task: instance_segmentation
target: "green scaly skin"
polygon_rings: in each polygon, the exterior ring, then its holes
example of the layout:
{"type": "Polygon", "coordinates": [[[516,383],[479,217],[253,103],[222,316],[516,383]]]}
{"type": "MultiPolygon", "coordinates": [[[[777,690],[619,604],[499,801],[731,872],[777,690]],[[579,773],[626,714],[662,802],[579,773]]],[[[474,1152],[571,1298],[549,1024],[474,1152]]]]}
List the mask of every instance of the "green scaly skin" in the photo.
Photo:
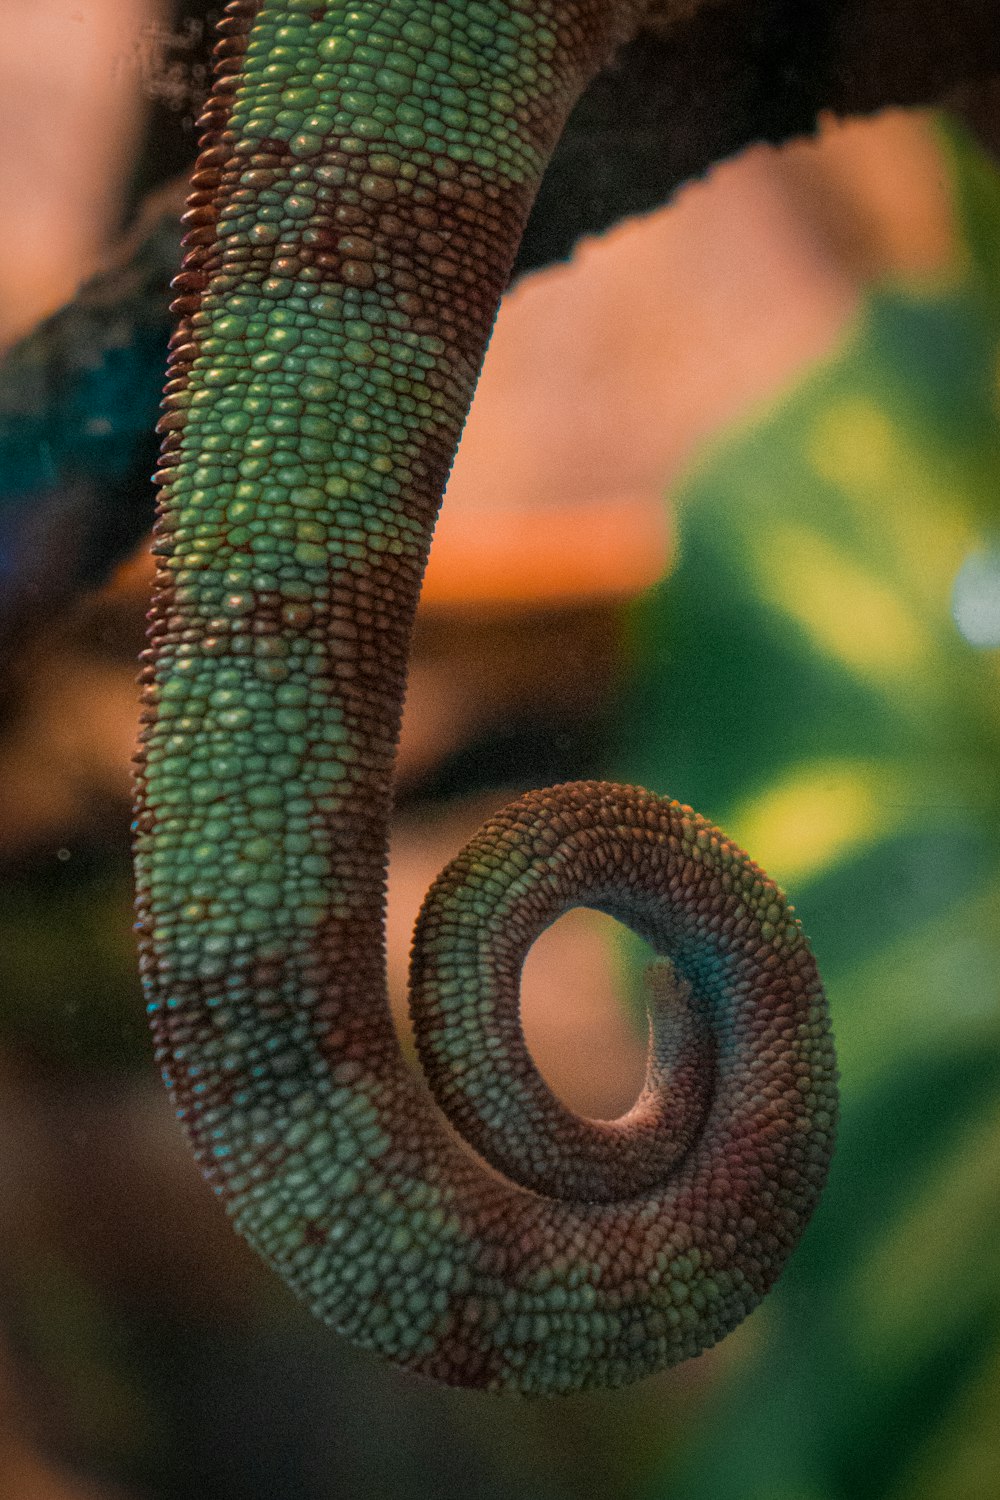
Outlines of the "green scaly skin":
{"type": "Polygon", "coordinates": [[[696,1354],[728,1332],[768,1290],[804,1228],[825,1181],[836,1119],[835,1067],[824,997],[809,949],[786,898],[740,851],[691,810],[634,788],[578,784],[529,795],[498,816],[436,882],[417,925],[412,998],[428,1080],[455,1124],[490,1166],[457,1145],[425,1102],[402,1059],[386,1001],[383,918],[387,825],[410,630],[433,523],[496,310],[546,158],[578,93],[640,21],[645,5],[597,0],[234,0],[228,8],[194,191],[164,419],[158,577],[146,664],[136,854],[143,966],[159,1060],[202,1168],[242,1231],[316,1313],[359,1343],[443,1382],[544,1392],[623,1382],[696,1354]],[[526,1052],[518,1021],[517,981],[524,954],[541,928],[580,903],[628,921],[663,956],[652,972],[650,1064],[641,1098],[621,1122],[581,1121],[550,1095],[526,1052]]]}

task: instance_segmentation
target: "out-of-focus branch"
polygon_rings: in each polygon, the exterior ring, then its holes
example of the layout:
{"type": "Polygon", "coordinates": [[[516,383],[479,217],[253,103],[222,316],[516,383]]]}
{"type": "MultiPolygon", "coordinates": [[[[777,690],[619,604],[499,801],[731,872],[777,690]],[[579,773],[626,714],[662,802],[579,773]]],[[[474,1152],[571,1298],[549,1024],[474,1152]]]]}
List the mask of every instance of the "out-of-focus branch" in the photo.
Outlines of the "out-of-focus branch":
{"type": "MultiPolygon", "coordinates": [[[[574,113],[545,180],[519,255],[515,275],[568,256],[578,238],[665,202],[679,185],[755,140],[775,142],[813,131],[821,113],[868,113],[890,104],[933,103],[962,89],[971,114],[1000,67],[1000,31],[992,0],[826,0],[702,0],[684,20],[650,25],[591,86],[574,113]]],[[[152,516],[153,428],[169,331],[168,284],[179,260],[178,212],[183,190],[175,184],[149,206],[128,243],[76,299],[14,348],[0,367],[0,684],[14,646],[82,590],[101,581],[140,539],[152,516]]]]}
{"type": "Polygon", "coordinates": [[[519,253],[518,272],[567,256],[580,235],[600,231],[625,216],[660,206],[684,182],[755,141],[779,142],[812,132],[824,110],[840,116],[868,114],[892,105],[939,104],[955,87],[1000,74],[1000,27],[995,0],[795,0],[703,0],[693,15],[673,27],[652,25],[623,50],[615,64],[595,81],[574,111],[545,178],[519,253]]]}
{"type": "Polygon", "coordinates": [[[158,449],[154,428],[171,326],[169,283],[179,261],[179,216],[185,195],[182,183],[153,196],[132,232],[73,301],[14,346],[0,366],[0,684],[15,647],[38,625],[59,612],[71,597],[103,580],[115,563],[132,551],[150,525],[152,510],[151,474],[158,449]]]}

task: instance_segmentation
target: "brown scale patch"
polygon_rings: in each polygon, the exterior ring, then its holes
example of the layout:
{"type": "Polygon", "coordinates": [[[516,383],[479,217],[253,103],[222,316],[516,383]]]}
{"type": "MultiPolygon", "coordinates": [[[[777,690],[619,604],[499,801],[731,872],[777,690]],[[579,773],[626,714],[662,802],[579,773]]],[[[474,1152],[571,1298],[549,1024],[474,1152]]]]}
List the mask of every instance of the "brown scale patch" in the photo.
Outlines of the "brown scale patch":
{"type": "MultiPolygon", "coordinates": [[[[531,196],[524,188],[511,186],[499,193],[478,175],[446,161],[419,170],[415,179],[388,177],[385,153],[373,152],[363,158],[339,151],[332,140],[313,162],[312,181],[319,207],[301,227],[276,233],[261,225],[256,238],[229,245],[221,259],[206,233],[209,212],[218,212],[218,194],[210,204],[197,205],[190,225],[199,243],[191,243],[182,291],[193,298],[212,279],[213,288],[221,289],[217,268],[256,285],[273,273],[317,285],[374,288],[423,321],[423,331],[439,331],[466,361],[478,366],[501,290],[506,283],[531,196]]],[[[282,142],[263,140],[239,186],[230,180],[230,197],[250,204],[261,188],[294,181],[290,173],[303,165],[282,142]]]]}
{"type": "Polygon", "coordinates": [[[476,1328],[458,1320],[468,1303],[468,1298],[455,1299],[456,1313],[453,1317],[453,1326],[441,1339],[434,1353],[414,1362],[412,1368],[425,1376],[443,1383],[473,1390],[489,1390],[497,1388],[503,1373],[503,1361],[496,1351],[479,1343],[476,1328]]]}

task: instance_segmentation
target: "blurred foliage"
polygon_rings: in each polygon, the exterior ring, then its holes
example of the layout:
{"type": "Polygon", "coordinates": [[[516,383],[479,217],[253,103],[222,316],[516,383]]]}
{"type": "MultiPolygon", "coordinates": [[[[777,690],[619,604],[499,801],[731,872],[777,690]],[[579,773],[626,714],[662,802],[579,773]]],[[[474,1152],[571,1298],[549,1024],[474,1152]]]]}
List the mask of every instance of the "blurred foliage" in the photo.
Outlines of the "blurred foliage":
{"type": "Polygon", "coordinates": [[[830,992],[842,1073],[843,1121],[829,1192],[779,1289],[755,1317],[757,1342],[710,1398],[681,1452],[660,1466],[649,1494],[696,1500],[972,1500],[1000,1489],[1000,888],[1000,653],[964,641],[953,619],[953,586],[964,560],[997,544],[1000,467],[1000,177],[957,128],[944,136],[968,251],[949,285],[880,289],[847,347],[750,428],[722,440],[682,486],[680,552],[675,573],[634,612],[637,676],[624,726],[626,778],[667,791],[715,818],[793,893],[830,992]]]}
{"type": "Polygon", "coordinates": [[[70,1067],[79,1073],[90,1067],[111,1069],[118,1074],[136,1068],[145,1078],[151,1066],[151,1044],[137,969],[132,922],[132,889],[124,840],[114,848],[87,845],[80,840],[70,862],[67,850],[42,852],[13,866],[0,865],[0,1028],[4,1044],[41,1065],[70,1067]]]}

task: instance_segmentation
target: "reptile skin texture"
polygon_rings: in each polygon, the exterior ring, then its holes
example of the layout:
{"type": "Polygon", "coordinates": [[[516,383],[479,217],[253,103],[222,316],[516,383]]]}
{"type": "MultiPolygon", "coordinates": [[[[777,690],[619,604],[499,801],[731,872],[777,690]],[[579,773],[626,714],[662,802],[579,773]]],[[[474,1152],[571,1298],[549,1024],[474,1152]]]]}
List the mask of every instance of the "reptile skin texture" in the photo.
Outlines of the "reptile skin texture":
{"type": "Polygon", "coordinates": [[[503,288],[544,166],[575,98],[642,19],[643,5],[592,0],[235,0],[227,8],[190,207],[164,413],[156,587],[145,663],[136,832],[138,933],[157,1058],[202,1169],[242,1232],[314,1312],[350,1338],[417,1372],[455,1385],[545,1393],[623,1383],[697,1354],[731,1330],[767,1292],[802,1233],[824,1185],[835,1133],[836,1073],[826,1005],[813,957],[786,897],[741,851],[692,810],[634,787],[577,783],[527,795],[497,816],[435,882],[417,923],[411,999],[428,1083],[465,1144],[448,1130],[403,1060],[387,1004],[383,923],[388,818],[410,632],[432,527],[503,288]],[[527,1053],[518,1018],[519,967],[536,935],[571,906],[588,905],[626,922],[661,955],[650,971],[651,1040],[646,1083],[632,1111],[614,1123],[579,1119],[553,1098],[527,1053]]]}

